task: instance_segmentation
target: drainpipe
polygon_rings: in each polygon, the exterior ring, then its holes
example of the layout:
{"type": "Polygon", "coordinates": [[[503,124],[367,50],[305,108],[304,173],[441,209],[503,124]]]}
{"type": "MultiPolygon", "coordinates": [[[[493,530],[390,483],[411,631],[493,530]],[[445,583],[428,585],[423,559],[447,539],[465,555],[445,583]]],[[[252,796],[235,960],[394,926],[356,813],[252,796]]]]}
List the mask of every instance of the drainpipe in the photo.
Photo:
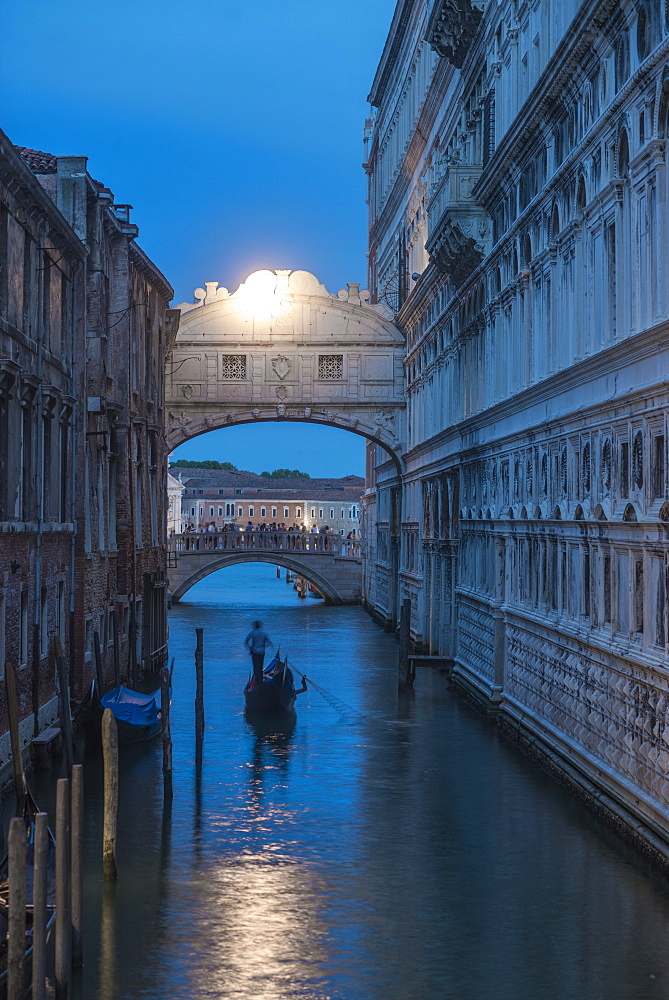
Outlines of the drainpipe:
{"type": "Polygon", "coordinates": [[[37,736],[39,732],[39,679],[41,651],[40,647],[41,619],[42,560],[43,511],[43,469],[44,449],[43,430],[44,426],[42,380],[43,323],[44,311],[44,271],[46,256],[41,237],[38,244],[38,267],[41,267],[38,285],[36,334],[37,358],[37,375],[38,379],[36,408],[37,416],[37,433],[35,495],[37,530],[35,545],[35,569],[33,643],[32,687],[33,737],[37,736]]]}
{"type": "Polygon", "coordinates": [[[128,670],[134,688],[137,684],[137,667],[136,644],[137,637],[136,604],[136,537],[135,514],[135,461],[132,454],[133,448],[133,428],[130,413],[130,398],[128,402],[127,457],[128,479],[128,490],[130,505],[130,548],[131,560],[132,592],[130,596],[130,612],[128,654],[128,670]]]}
{"type": "MultiPolygon", "coordinates": [[[[72,527],[70,549],[70,588],[69,611],[69,682],[70,692],[74,689],[75,680],[74,673],[76,635],[75,628],[76,547],[77,535],[77,513],[76,498],[77,476],[77,453],[79,406],[76,382],[75,361],[77,340],[76,335],[77,313],[77,296],[80,272],[85,268],[81,261],[73,275],[72,308],[72,344],[70,361],[71,369],[71,394],[75,402],[72,409],[70,447],[70,486],[71,494],[70,503],[72,527]]],[[[82,317],[83,331],[87,330],[87,301],[84,282],[84,291],[82,307],[82,317]]],[[[84,344],[84,375],[86,380],[85,346],[84,344]]],[[[84,406],[83,411],[85,420],[86,409],[84,406]]]]}

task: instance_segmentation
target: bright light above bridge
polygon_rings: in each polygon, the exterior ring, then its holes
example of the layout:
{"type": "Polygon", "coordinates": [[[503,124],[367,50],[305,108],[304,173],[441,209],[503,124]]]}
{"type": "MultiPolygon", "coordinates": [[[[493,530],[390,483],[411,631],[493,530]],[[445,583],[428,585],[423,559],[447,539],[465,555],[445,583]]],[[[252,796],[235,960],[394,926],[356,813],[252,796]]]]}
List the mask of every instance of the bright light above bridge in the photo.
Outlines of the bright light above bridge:
{"type": "Polygon", "coordinates": [[[239,313],[248,320],[270,322],[290,313],[291,304],[289,296],[288,283],[289,271],[279,271],[275,273],[268,270],[260,270],[250,275],[247,279],[234,294],[232,298],[239,313]]]}

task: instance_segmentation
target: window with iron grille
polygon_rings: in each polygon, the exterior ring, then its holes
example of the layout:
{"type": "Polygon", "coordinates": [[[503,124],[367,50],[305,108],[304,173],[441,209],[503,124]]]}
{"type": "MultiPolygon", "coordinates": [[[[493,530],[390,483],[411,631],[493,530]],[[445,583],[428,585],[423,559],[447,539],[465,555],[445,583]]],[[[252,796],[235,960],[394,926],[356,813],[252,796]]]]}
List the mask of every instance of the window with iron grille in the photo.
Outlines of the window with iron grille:
{"type": "Polygon", "coordinates": [[[343,380],[343,355],[319,355],[318,360],[318,378],[322,380],[343,380]]]}
{"type": "Polygon", "coordinates": [[[220,378],[227,380],[244,380],[246,377],[246,355],[222,355],[220,359],[220,378]]]}

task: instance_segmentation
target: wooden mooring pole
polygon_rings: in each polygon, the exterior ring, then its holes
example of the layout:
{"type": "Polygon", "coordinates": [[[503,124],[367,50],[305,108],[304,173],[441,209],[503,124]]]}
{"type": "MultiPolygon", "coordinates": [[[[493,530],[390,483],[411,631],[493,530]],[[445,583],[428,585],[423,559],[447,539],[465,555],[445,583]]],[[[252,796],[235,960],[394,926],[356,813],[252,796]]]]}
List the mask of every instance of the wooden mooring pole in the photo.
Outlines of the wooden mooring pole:
{"type": "Polygon", "coordinates": [[[400,619],[399,646],[398,681],[398,688],[400,692],[413,688],[414,678],[413,672],[410,668],[409,656],[410,650],[410,635],[411,603],[410,599],[404,599],[401,606],[400,619]]]}
{"type": "Polygon", "coordinates": [[[81,967],[83,963],[83,873],[84,819],[83,765],[77,764],[72,767],[71,806],[71,911],[72,933],[72,963],[75,968],[81,967]]]}
{"type": "Polygon", "coordinates": [[[169,802],[173,797],[172,766],[172,745],[170,725],[170,679],[171,673],[166,666],[161,669],[161,708],[163,756],[164,800],[169,802]]]}
{"type": "Polygon", "coordinates": [[[7,1000],[20,1000],[25,996],[24,981],[24,967],[26,912],[26,828],[22,818],[14,817],[10,820],[8,841],[9,853],[8,861],[9,883],[8,914],[7,990],[7,1000]]]}
{"type": "Polygon", "coordinates": [[[118,737],[116,721],[110,708],[103,711],[102,726],[102,736],[104,779],[103,847],[103,874],[105,881],[116,881],[118,876],[116,861],[116,847],[118,804],[118,737]]]}
{"type": "Polygon", "coordinates": [[[47,925],[47,886],[49,845],[48,826],[48,818],[46,813],[40,812],[35,817],[34,853],[33,906],[33,943],[32,966],[32,1000],[46,1000],[47,925]]]}
{"type": "Polygon", "coordinates": [[[204,702],[203,679],[203,628],[199,627],[195,629],[196,633],[196,645],[195,658],[196,680],[195,716],[196,736],[196,744],[201,750],[203,741],[204,731],[204,702]]]}
{"type": "Polygon", "coordinates": [[[59,779],[57,783],[56,798],[56,920],[55,947],[55,993],[57,1000],[64,1000],[68,997],[71,965],[71,910],[70,887],[71,867],[70,820],[70,792],[68,779],[59,779]]]}

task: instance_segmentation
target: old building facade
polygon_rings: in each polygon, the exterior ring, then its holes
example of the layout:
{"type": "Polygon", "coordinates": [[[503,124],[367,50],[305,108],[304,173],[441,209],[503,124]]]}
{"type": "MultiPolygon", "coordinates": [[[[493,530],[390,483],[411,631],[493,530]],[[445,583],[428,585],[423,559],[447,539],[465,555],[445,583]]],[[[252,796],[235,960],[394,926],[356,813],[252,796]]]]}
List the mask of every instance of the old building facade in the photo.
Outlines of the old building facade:
{"type": "Polygon", "coordinates": [[[163,423],[165,357],[176,332],[178,313],[167,309],[173,293],[170,285],[137,244],[138,227],[130,221],[131,205],[117,204],[111,191],[88,174],[86,157],[55,157],[22,149],[22,156],[52,200],[63,211],[76,237],[87,250],[84,274],[84,349],[75,363],[76,393],[79,405],[78,473],[74,492],[78,529],[75,536],[76,564],[73,616],[73,692],[80,697],[95,671],[98,648],[104,683],[136,676],[137,667],[159,667],[166,656],[166,594],[165,561],[167,452],[163,423]]]}
{"type": "Polygon", "coordinates": [[[669,130],[669,7],[644,0],[503,0],[493,2],[400,0],[370,96],[373,112],[366,129],[372,297],[391,305],[406,335],[407,445],[402,476],[374,450],[364,514],[369,544],[366,579],[368,605],[381,619],[396,620],[399,599],[411,598],[413,636],[427,651],[451,658],[455,678],[520,727],[549,745],[582,777],[604,788],[615,807],[666,837],[669,832],[667,618],[667,330],[669,292],[665,247],[668,232],[666,143],[669,130]]]}
{"type": "MultiPolygon", "coordinates": [[[[104,684],[134,675],[137,665],[156,666],[166,654],[165,521],[167,452],[163,424],[165,354],[176,331],[178,314],[167,310],[173,290],[135,242],[138,230],[129,220],[130,205],[115,205],[112,193],[88,174],[85,157],[56,157],[30,149],[17,149],[0,133],[0,671],[9,659],[18,670],[22,737],[27,740],[58,715],[53,638],[59,636],[70,671],[71,694],[80,698],[95,672],[96,635],[104,684]]],[[[6,700],[0,697],[0,766],[6,760],[6,700]]]]}
{"type": "Polygon", "coordinates": [[[327,526],[331,532],[345,536],[352,532],[358,534],[360,526],[360,506],[365,480],[355,475],[331,479],[276,479],[242,471],[219,471],[193,468],[179,470],[183,487],[182,503],[182,521],[185,528],[205,531],[211,525],[218,529],[234,523],[242,529],[250,522],[255,528],[273,523],[310,530],[319,530],[327,526]]]}
{"type": "MultiPolygon", "coordinates": [[[[5,660],[11,660],[16,671],[23,739],[28,739],[58,715],[53,638],[58,636],[69,659],[73,651],[72,599],[75,576],[75,510],[77,427],[77,383],[76,360],[82,353],[85,249],[7,137],[0,132],[0,678],[4,678],[5,660]]],[[[5,699],[0,699],[0,767],[9,756],[5,699]]]]}

